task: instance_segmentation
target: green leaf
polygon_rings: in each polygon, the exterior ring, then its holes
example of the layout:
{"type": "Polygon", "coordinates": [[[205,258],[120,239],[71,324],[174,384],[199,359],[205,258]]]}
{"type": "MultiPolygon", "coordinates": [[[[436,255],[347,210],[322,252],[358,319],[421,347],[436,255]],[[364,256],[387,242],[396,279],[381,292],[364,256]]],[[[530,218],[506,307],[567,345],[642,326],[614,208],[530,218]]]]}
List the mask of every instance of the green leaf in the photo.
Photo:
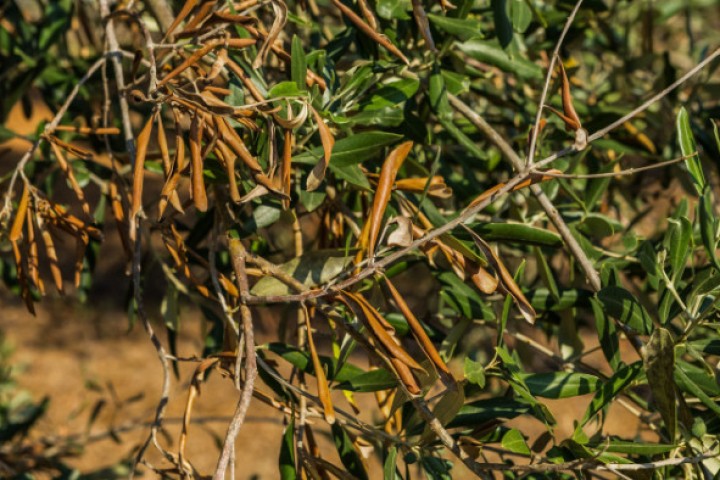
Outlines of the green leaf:
{"type": "Polygon", "coordinates": [[[675,367],[675,357],[674,340],[669,331],[664,328],[657,328],[651,336],[644,350],[643,360],[646,374],[655,406],[660,413],[667,429],[669,438],[674,440],[677,423],[675,384],[672,380],[675,367]]]}
{"type": "Polygon", "coordinates": [[[335,386],[336,389],[358,392],[373,392],[393,388],[397,386],[397,381],[392,373],[384,369],[376,369],[365,372],[335,386]]]}
{"type": "Polygon", "coordinates": [[[295,428],[294,416],[291,416],[290,422],[286,428],[282,438],[282,440],[279,457],[279,467],[281,480],[294,480],[298,478],[295,466],[295,451],[294,432],[295,428]]]}
{"type": "Polygon", "coordinates": [[[510,0],[508,5],[509,9],[509,14],[513,28],[517,33],[524,33],[529,26],[532,20],[532,11],[525,1],[527,0],[510,0]]]}
{"type": "Polygon", "coordinates": [[[387,454],[383,468],[383,476],[384,480],[396,480],[398,477],[396,472],[397,470],[396,461],[397,463],[397,448],[394,444],[388,449],[387,454]]]}
{"type": "Polygon", "coordinates": [[[531,453],[524,437],[521,432],[514,428],[509,430],[503,435],[501,443],[502,447],[512,452],[522,455],[530,455],[531,453]]]}
{"type": "Polygon", "coordinates": [[[371,190],[371,187],[361,168],[357,165],[335,165],[330,162],[329,168],[336,177],[364,190],[371,190]]]}
{"type": "Polygon", "coordinates": [[[286,81],[275,84],[268,92],[267,98],[280,98],[289,97],[304,96],[308,94],[299,88],[295,81],[286,81]]]}
{"type": "Polygon", "coordinates": [[[439,73],[437,68],[434,68],[432,73],[429,78],[429,89],[428,89],[430,105],[433,111],[441,118],[451,121],[453,115],[453,111],[449,104],[445,82],[443,76],[439,73]]]}
{"type": "Polygon", "coordinates": [[[408,20],[411,18],[408,13],[412,8],[410,0],[378,0],[376,3],[377,12],[378,16],[387,20],[391,20],[395,19],[400,20],[408,20]]]}
{"type": "Polygon", "coordinates": [[[596,393],[589,405],[584,416],[577,428],[578,430],[597,414],[601,410],[607,406],[627,387],[642,373],[643,366],[642,362],[638,361],[630,365],[621,366],[602,386],[596,393]]]}
{"type": "MultiPolygon", "coordinates": [[[[355,165],[374,157],[383,150],[383,148],[394,143],[402,139],[401,135],[391,133],[376,131],[355,134],[343,139],[337,140],[333,147],[330,168],[355,165]]],[[[309,151],[296,156],[292,158],[293,163],[299,163],[303,164],[314,165],[323,154],[323,147],[318,147],[309,151]]]]}
{"type": "Polygon", "coordinates": [[[466,18],[455,18],[443,15],[427,14],[427,16],[431,23],[438,29],[455,36],[459,39],[464,41],[476,38],[482,37],[481,25],[477,20],[466,18]]]}
{"type": "Polygon", "coordinates": [[[481,425],[491,420],[504,419],[509,420],[526,413],[531,409],[530,405],[515,399],[498,397],[496,398],[485,399],[466,404],[462,407],[456,416],[447,426],[448,428],[463,427],[471,427],[481,425]]]}
{"type": "Polygon", "coordinates": [[[616,318],[636,331],[645,334],[650,334],[652,327],[652,319],[648,313],[630,292],[620,287],[614,286],[610,286],[604,288],[597,293],[597,298],[606,312],[611,316],[616,318]]]}
{"type": "Polygon", "coordinates": [[[293,35],[291,47],[291,77],[299,90],[306,90],[307,63],[305,53],[302,44],[302,40],[297,35],[293,35]]]}
{"type": "Polygon", "coordinates": [[[612,453],[623,453],[633,455],[653,456],[669,452],[677,448],[677,445],[673,445],[654,443],[643,443],[618,440],[610,440],[597,446],[600,449],[612,453]]]}
{"type": "Polygon", "coordinates": [[[484,239],[488,241],[502,241],[548,247],[561,247],[563,243],[560,236],[547,230],[518,223],[481,223],[470,226],[474,231],[484,239]]]}
{"type": "Polygon", "coordinates": [[[674,378],[679,387],[683,390],[693,395],[717,415],[720,415],[720,406],[709,396],[694,382],[689,377],[679,366],[675,368],[674,378]]]}
{"type": "Polygon", "coordinates": [[[699,228],[703,245],[708,256],[716,267],[720,270],[720,262],[718,262],[716,253],[717,239],[716,233],[718,220],[714,213],[714,204],[712,188],[708,187],[703,191],[697,207],[698,211],[699,228]]]}
{"type": "Polygon", "coordinates": [[[572,372],[546,372],[548,373],[526,374],[522,375],[523,380],[532,394],[536,396],[548,398],[566,398],[595,392],[601,383],[598,377],[588,374],[572,372]]]}
{"type": "Polygon", "coordinates": [[[421,464],[426,475],[429,480],[452,480],[450,473],[452,467],[452,463],[442,458],[427,456],[423,456],[421,459],[421,464]]]}
{"type": "Polygon", "coordinates": [[[668,256],[671,267],[671,279],[680,278],[685,267],[686,260],[690,253],[690,243],[692,240],[692,225],[688,219],[684,217],[674,219],[672,218],[668,219],[669,224],[665,236],[665,243],[668,249],[668,256]]]}
{"type": "Polygon", "coordinates": [[[366,100],[360,103],[360,109],[366,111],[378,110],[387,107],[395,107],[405,102],[413,96],[417,91],[419,87],[419,80],[410,78],[403,79],[383,85],[366,100]]]}
{"type": "Polygon", "coordinates": [[[593,295],[590,291],[577,289],[566,289],[557,291],[557,298],[551,293],[549,289],[538,288],[530,290],[526,293],[526,297],[536,311],[550,311],[557,312],[575,307],[582,308],[589,307],[593,295]]]}
{"type": "MultiPolygon", "coordinates": [[[[315,375],[315,369],[309,354],[294,347],[281,343],[274,342],[266,345],[268,350],[280,356],[287,361],[300,370],[311,375],[315,375]]],[[[345,362],[338,371],[338,360],[327,356],[319,355],[320,361],[327,373],[328,379],[340,382],[348,381],[366,372],[357,366],[345,362]]]]}
{"type": "Polygon", "coordinates": [[[277,207],[269,205],[258,205],[253,211],[253,217],[256,228],[262,228],[270,226],[280,219],[280,217],[282,210],[277,207]]]}
{"type": "Polygon", "coordinates": [[[8,141],[17,137],[16,133],[10,129],[2,125],[0,125],[0,143],[3,143],[8,141]]]}
{"type": "Polygon", "coordinates": [[[308,191],[304,189],[299,189],[298,195],[301,202],[308,212],[312,212],[322,205],[327,196],[327,192],[317,191],[308,191]]]}
{"type": "Polygon", "coordinates": [[[560,295],[556,281],[553,273],[542,250],[538,247],[534,247],[533,251],[538,265],[538,272],[543,282],[547,287],[553,300],[557,303],[560,299],[560,295]]]}
{"type": "Polygon", "coordinates": [[[617,370],[620,364],[619,341],[616,326],[606,315],[602,305],[597,299],[591,298],[590,303],[595,319],[596,328],[598,333],[598,339],[604,355],[613,370],[617,370]]]}
{"type": "Polygon", "coordinates": [[[360,480],[366,480],[368,477],[362,462],[358,454],[355,450],[351,439],[345,430],[336,422],[332,425],[331,429],[334,443],[339,454],[342,464],[346,467],[347,471],[360,480]]]}
{"type": "MultiPolygon", "coordinates": [[[[280,270],[309,287],[326,283],[342,272],[352,261],[352,255],[345,256],[345,251],[339,250],[319,250],[309,252],[293,259],[279,266],[280,270]]],[[[271,276],[263,276],[251,289],[250,293],[254,295],[283,295],[294,293],[286,284],[271,276]]]]}
{"type": "Polygon", "coordinates": [[[700,195],[703,191],[706,184],[703,172],[695,141],[692,131],[688,114],[686,109],[683,106],[678,113],[676,119],[676,130],[681,152],[683,156],[691,156],[684,161],[690,173],[697,190],[700,195]]]}
{"type": "Polygon", "coordinates": [[[495,66],[506,72],[512,73],[524,79],[542,79],[542,69],[536,64],[518,56],[512,57],[497,45],[491,42],[474,39],[458,45],[460,50],[475,59],[495,66]]]}
{"type": "Polygon", "coordinates": [[[61,34],[70,27],[71,13],[73,3],[69,0],[58,0],[60,1],[50,2],[43,17],[42,28],[39,33],[38,38],[38,51],[45,52],[57,42],[61,34]]]}
{"type": "Polygon", "coordinates": [[[700,352],[710,355],[720,355],[720,339],[710,338],[706,338],[699,340],[695,340],[689,343],[690,346],[700,352]]]}
{"type": "Polygon", "coordinates": [[[491,0],[491,2],[496,33],[502,47],[505,48],[512,42],[513,36],[513,31],[512,24],[508,15],[508,9],[507,0],[491,0]]]}
{"type": "Polygon", "coordinates": [[[480,387],[481,389],[484,388],[486,379],[483,365],[479,362],[473,360],[466,356],[464,363],[464,373],[465,377],[469,382],[474,384],[480,387]]]}

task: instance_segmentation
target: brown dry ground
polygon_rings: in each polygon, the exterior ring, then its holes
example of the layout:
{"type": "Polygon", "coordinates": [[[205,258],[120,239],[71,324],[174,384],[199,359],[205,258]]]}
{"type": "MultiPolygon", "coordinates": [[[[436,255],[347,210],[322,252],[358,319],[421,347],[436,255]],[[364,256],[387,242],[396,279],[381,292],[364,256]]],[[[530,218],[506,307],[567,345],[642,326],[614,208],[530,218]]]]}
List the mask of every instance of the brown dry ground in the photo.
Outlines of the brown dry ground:
{"type": "MultiPolygon", "coordinates": [[[[122,273],[122,263],[114,236],[101,251],[99,272],[113,275],[96,286],[97,298],[85,306],[72,300],[53,297],[46,299],[39,305],[37,317],[31,317],[11,294],[1,295],[2,314],[0,326],[17,350],[12,360],[26,369],[19,377],[20,386],[27,389],[38,399],[46,395],[52,398],[48,414],[41,420],[35,436],[60,436],[85,432],[91,411],[100,401],[105,403],[91,430],[92,435],[103,435],[111,429],[131,425],[135,427],[117,434],[120,444],[107,437],[89,444],[83,455],[69,462],[84,471],[111,466],[130,455],[133,449],[147,437],[147,428],[137,424],[151,420],[160,394],[161,370],[154,349],[139,324],[129,331],[126,313],[119,309],[129,281],[122,273]]],[[[194,407],[193,418],[204,423],[191,425],[188,457],[202,474],[211,472],[218,455],[218,446],[238,397],[230,381],[213,374],[194,407]]],[[[246,423],[239,436],[237,444],[237,478],[277,479],[277,463],[283,419],[275,410],[254,400],[246,423]]],[[[173,380],[167,425],[168,438],[160,437],[168,448],[176,449],[180,425],[193,365],[181,366],[180,380],[173,380]]],[[[590,399],[589,394],[569,400],[545,402],[559,423],[555,431],[559,441],[570,436],[574,428],[573,421],[581,418],[590,399]]],[[[203,328],[200,313],[189,304],[182,309],[182,328],[179,340],[179,354],[190,356],[200,354],[203,328]]],[[[604,431],[632,437],[639,429],[637,417],[622,406],[613,405],[604,431]]],[[[18,107],[7,124],[20,133],[31,133],[40,118],[49,118],[48,109],[37,103],[31,119],[25,119],[18,107]]],[[[537,420],[521,417],[509,423],[529,435],[531,444],[545,429],[537,420]]],[[[9,144],[15,155],[4,155],[0,161],[3,172],[11,167],[28,144],[19,140],[9,144]]],[[[339,463],[328,436],[323,434],[320,440],[328,460],[339,463]]],[[[641,221],[656,225],[666,214],[667,205],[645,216],[641,221]]],[[[593,332],[583,332],[586,347],[592,347],[596,342],[593,332]]],[[[602,366],[601,353],[596,353],[587,358],[589,363],[602,366]]],[[[361,405],[370,405],[373,400],[371,394],[360,397],[361,405]]],[[[458,465],[454,477],[463,479],[468,473],[458,465]]],[[[150,459],[161,466],[166,466],[150,448],[150,459]]],[[[370,461],[374,479],[379,474],[377,460],[370,461]]],[[[625,358],[632,361],[638,357],[626,347],[625,358]]],[[[526,331],[541,343],[546,343],[537,332],[526,331]]],[[[260,342],[274,340],[265,333],[260,333],[260,342]]],[[[365,421],[373,421],[373,413],[362,414],[365,421]]],[[[654,439],[650,432],[641,432],[644,438],[654,439]]],[[[462,365],[452,365],[454,369],[461,371],[462,365]]],[[[351,409],[339,399],[340,406],[351,409]]]]}

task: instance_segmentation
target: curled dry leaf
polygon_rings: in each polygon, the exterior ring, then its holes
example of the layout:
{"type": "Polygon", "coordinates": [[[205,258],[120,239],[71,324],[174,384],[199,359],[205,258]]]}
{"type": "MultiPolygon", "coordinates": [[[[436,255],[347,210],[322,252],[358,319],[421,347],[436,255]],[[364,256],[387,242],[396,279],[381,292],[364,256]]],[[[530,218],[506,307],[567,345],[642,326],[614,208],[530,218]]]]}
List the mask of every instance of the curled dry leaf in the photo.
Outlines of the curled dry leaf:
{"type": "Polygon", "coordinates": [[[190,385],[187,399],[183,416],[183,421],[178,446],[178,454],[181,466],[184,462],[185,450],[193,405],[196,397],[200,395],[201,391],[201,386],[207,371],[219,363],[220,358],[216,357],[211,357],[203,360],[195,370],[190,385]]]}
{"type": "Polygon", "coordinates": [[[435,347],[422,326],[409,307],[402,296],[392,283],[389,278],[384,277],[384,281],[393,299],[408,323],[413,334],[416,339],[425,353],[437,369],[446,374],[452,376],[450,371],[445,363],[440,356],[435,347]]]}
{"type": "Polygon", "coordinates": [[[190,31],[194,31],[209,15],[217,3],[217,0],[209,0],[202,3],[192,18],[185,26],[181,32],[176,36],[179,38],[183,38],[184,34],[190,31]]]}
{"type": "Polygon", "coordinates": [[[330,394],[330,390],[326,375],[318,354],[314,341],[308,312],[304,309],[304,315],[307,328],[307,340],[310,354],[317,379],[318,395],[321,401],[323,408],[325,420],[330,424],[335,423],[335,414],[332,401],[330,394]]]}
{"type": "Polygon", "coordinates": [[[86,215],[90,215],[90,208],[86,200],[83,192],[76,179],[72,168],[66,159],[61,149],[54,143],[50,141],[50,145],[61,169],[67,177],[68,182],[76,196],[81,203],[83,211],[86,215]]]}
{"type": "Polygon", "coordinates": [[[469,232],[475,243],[485,256],[490,264],[496,271],[499,277],[501,285],[514,299],[522,315],[530,324],[534,324],[536,316],[535,310],[519,288],[513,277],[507,269],[502,261],[489,245],[481,237],[468,227],[462,226],[469,232]]]}
{"type": "Polygon", "coordinates": [[[473,262],[468,262],[468,268],[471,272],[470,277],[476,287],[483,293],[489,295],[493,293],[497,290],[499,283],[499,279],[481,266],[473,262]]]}
{"type": "Polygon", "coordinates": [[[30,191],[31,187],[26,183],[23,183],[23,188],[20,200],[19,200],[15,218],[11,227],[9,234],[9,240],[12,242],[17,242],[22,236],[22,230],[27,217],[29,207],[30,191]]]}
{"type": "Polygon", "coordinates": [[[324,179],[327,167],[329,164],[331,159],[332,151],[335,141],[333,136],[329,128],[324,122],[321,116],[314,108],[310,107],[314,118],[317,124],[320,135],[323,148],[323,157],[315,166],[312,170],[307,180],[307,190],[312,191],[318,188],[324,179]]]}
{"type": "Polygon", "coordinates": [[[142,198],[144,178],[144,165],[148,146],[157,112],[154,113],[147,121],[137,139],[137,147],[133,175],[132,204],[130,214],[130,239],[134,242],[136,237],[137,215],[140,211],[142,207],[142,198]]]}
{"type": "Polygon", "coordinates": [[[261,67],[265,60],[270,49],[277,39],[283,28],[287,20],[287,7],[284,2],[277,0],[271,0],[271,4],[273,9],[274,18],[273,23],[268,34],[260,48],[256,57],[252,64],[253,68],[257,69],[261,67]]]}
{"type": "Polygon", "coordinates": [[[392,246],[406,247],[412,244],[413,238],[413,229],[412,222],[409,218],[402,216],[396,216],[388,222],[388,225],[395,223],[397,224],[397,228],[387,237],[387,245],[392,246]]]}
{"type": "Polygon", "coordinates": [[[203,212],[207,211],[208,205],[207,196],[203,176],[203,159],[201,153],[201,145],[205,123],[203,117],[196,112],[191,121],[190,130],[191,177],[191,190],[193,202],[198,211],[203,212]]]}
{"type": "MultiPolygon", "coordinates": [[[[285,129],[291,130],[299,127],[304,124],[307,119],[308,113],[308,107],[307,103],[302,103],[300,111],[296,114],[293,113],[291,104],[289,102],[287,107],[288,111],[288,118],[286,119],[276,113],[273,114],[273,118],[279,125],[285,129]]],[[[318,119],[319,115],[313,110],[315,117],[317,123],[322,123],[322,118],[318,119]]],[[[321,133],[321,142],[322,140],[322,131],[321,133]]],[[[322,128],[319,124],[318,128],[322,128]]]]}
{"type": "Polygon", "coordinates": [[[193,66],[202,58],[215,48],[219,46],[227,45],[228,47],[239,48],[245,48],[256,43],[254,39],[227,39],[222,38],[206,41],[203,46],[196,50],[184,61],[164,77],[158,82],[158,87],[163,87],[170,81],[189,68],[193,66]]]}
{"type": "Polygon", "coordinates": [[[194,7],[198,4],[198,0],[186,0],[186,1],[178,14],[175,18],[173,22],[168,28],[163,38],[163,41],[168,38],[181,22],[190,14],[194,7]]]}
{"type": "Polygon", "coordinates": [[[291,191],[291,181],[292,167],[291,163],[292,159],[292,151],[294,140],[294,135],[290,129],[285,129],[284,132],[282,161],[281,168],[281,175],[283,191],[288,198],[288,199],[283,199],[283,208],[285,209],[289,208],[290,204],[289,198],[291,191]]]}
{"type": "Polygon", "coordinates": [[[64,294],[64,289],[61,271],[59,267],[59,263],[54,243],[54,241],[50,232],[47,228],[43,228],[44,226],[41,217],[38,216],[37,219],[40,232],[45,246],[45,250],[54,284],[60,294],[64,294]]]}
{"type": "Polygon", "coordinates": [[[360,250],[356,258],[356,264],[362,259],[363,250],[367,249],[367,254],[368,258],[373,258],[375,247],[380,230],[383,216],[391,195],[393,185],[397,174],[404,161],[407,157],[412,147],[413,142],[409,141],[403,143],[394,149],[388,156],[383,164],[379,178],[373,202],[373,206],[369,216],[363,228],[360,239],[360,250]]]}
{"type": "Polygon", "coordinates": [[[445,199],[452,197],[452,189],[446,185],[443,177],[439,176],[434,176],[431,178],[418,178],[400,179],[396,181],[395,186],[396,189],[415,193],[423,193],[427,187],[427,194],[433,197],[445,199]]]}
{"type": "Polygon", "coordinates": [[[45,295],[45,290],[44,283],[39,275],[38,239],[36,238],[34,224],[34,216],[32,209],[29,209],[28,215],[29,217],[26,223],[27,229],[27,233],[26,242],[28,246],[28,255],[27,259],[28,269],[28,275],[30,279],[42,295],[45,295]]]}
{"type": "Polygon", "coordinates": [[[362,295],[356,293],[346,292],[341,292],[341,297],[359,319],[361,319],[373,336],[384,348],[387,352],[389,357],[397,359],[411,368],[423,371],[423,369],[400,345],[398,340],[394,335],[394,329],[362,295]]]}

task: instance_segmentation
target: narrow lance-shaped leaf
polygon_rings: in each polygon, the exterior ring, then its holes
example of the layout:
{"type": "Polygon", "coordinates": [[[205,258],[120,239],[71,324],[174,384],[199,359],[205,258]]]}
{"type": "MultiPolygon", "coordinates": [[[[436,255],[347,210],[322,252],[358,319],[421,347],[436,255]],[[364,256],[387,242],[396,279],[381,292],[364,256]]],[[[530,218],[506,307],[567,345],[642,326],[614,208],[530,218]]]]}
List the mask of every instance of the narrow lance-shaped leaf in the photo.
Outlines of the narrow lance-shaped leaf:
{"type": "Polygon", "coordinates": [[[598,413],[602,409],[611,403],[617,396],[621,392],[633,382],[642,372],[642,362],[638,361],[630,365],[626,365],[618,369],[612,377],[610,377],[596,393],[589,405],[587,410],[582,420],[578,425],[577,429],[579,429],[598,413]]]}
{"type": "MultiPolygon", "coordinates": [[[[40,230],[45,246],[45,251],[49,262],[51,273],[55,286],[59,293],[64,293],[62,275],[59,265],[58,259],[52,236],[50,232],[47,228],[43,228],[40,224],[40,230]]],[[[40,218],[37,219],[40,223],[40,218]]]]}
{"type": "Polygon", "coordinates": [[[558,58],[558,67],[561,78],[561,96],[562,100],[563,114],[559,112],[551,107],[547,107],[562,119],[565,124],[566,131],[575,131],[582,128],[581,122],[573,104],[571,91],[570,88],[570,83],[563,64],[562,59],[558,58]]]}
{"type": "Polygon", "coordinates": [[[164,41],[190,13],[197,4],[199,0],[186,0],[186,1],[178,14],[173,21],[173,22],[165,33],[163,39],[164,41]]]}
{"type": "Polygon", "coordinates": [[[482,250],[488,261],[497,272],[502,285],[514,299],[517,304],[519,309],[525,320],[532,324],[534,323],[536,316],[536,312],[521,290],[504,264],[491,248],[482,238],[469,228],[465,227],[472,237],[477,246],[482,250]]]}
{"type": "Polygon", "coordinates": [[[90,208],[86,200],[83,192],[77,181],[72,168],[65,157],[61,150],[56,143],[49,141],[50,145],[61,169],[64,172],[71,187],[76,196],[81,203],[83,211],[86,215],[90,215],[90,208]]]}
{"type": "MultiPolygon", "coordinates": [[[[397,174],[404,161],[407,157],[412,147],[413,142],[404,142],[393,150],[388,156],[383,164],[373,202],[373,206],[369,216],[363,228],[360,239],[360,245],[361,249],[367,249],[367,254],[368,258],[372,258],[379,233],[381,228],[383,216],[391,195],[394,182],[397,174]]],[[[360,251],[356,260],[358,263],[361,258],[362,253],[360,251]]]]}
{"type": "Polygon", "coordinates": [[[651,336],[644,350],[643,360],[648,381],[652,394],[654,403],[664,422],[670,439],[674,441],[677,424],[676,397],[675,385],[673,379],[673,374],[675,367],[675,354],[674,343],[671,333],[664,328],[657,328],[651,336]]]}
{"type": "Polygon", "coordinates": [[[23,188],[20,200],[19,200],[15,218],[10,230],[9,239],[12,242],[16,242],[22,237],[22,231],[27,215],[31,188],[27,183],[23,183],[23,188]]]}
{"type": "Polygon", "coordinates": [[[191,177],[191,185],[193,202],[198,211],[203,212],[207,211],[208,205],[206,191],[203,178],[203,163],[201,151],[201,141],[205,124],[201,114],[197,110],[191,121],[190,130],[191,177]]]}
{"type": "Polygon", "coordinates": [[[134,242],[136,235],[137,215],[140,211],[142,207],[142,198],[144,178],[144,166],[147,149],[152,131],[154,122],[154,115],[152,115],[145,124],[137,139],[137,146],[135,162],[133,173],[132,204],[130,214],[130,239],[134,242]]]}
{"type": "Polygon", "coordinates": [[[307,181],[307,190],[312,191],[318,188],[324,179],[327,167],[329,164],[331,159],[332,151],[335,141],[333,136],[329,128],[324,122],[319,113],[313,108],[311,108],[315,120],[317,124],[320,135],[323,148],[323,157],[312,170],[307,181]]]}
{"type": "Polygon", "coordinates": [[[323,407],[325,419],[329,424],[335,424],[335,414],[330,393],[329,385],[325,373],[323,366],[318,355],[312,333],[312,328],[309,319],[309,314],[305,309],[304,314],[307,327],[307,338],[308,346],[312,360],[317,380],[318,392],[318,396],[320,399],[323,407]]]}
{"type": "Polygon", "coordinates": [[[683,156],[687,157],[685,161],[687,167],[690,173],[698,193],[701,195],[705,187],[706,183],[699,156],[696,149],[696,143],[692,131],[688,113],[683,106],[678,113],[676,119],[676,128],[680,149],[683,156]]]}
{"type": "Polygon", "coordinates": [[[391,281],[386,276],[384,280],[391,295],[403,315],[406,319],[415,337],[428,357],[439,370],[446,374],[451,376],[450,370],[440,356],[435,347],[422,326],[408,306],[401,294],[397,290],[391,281]]]}

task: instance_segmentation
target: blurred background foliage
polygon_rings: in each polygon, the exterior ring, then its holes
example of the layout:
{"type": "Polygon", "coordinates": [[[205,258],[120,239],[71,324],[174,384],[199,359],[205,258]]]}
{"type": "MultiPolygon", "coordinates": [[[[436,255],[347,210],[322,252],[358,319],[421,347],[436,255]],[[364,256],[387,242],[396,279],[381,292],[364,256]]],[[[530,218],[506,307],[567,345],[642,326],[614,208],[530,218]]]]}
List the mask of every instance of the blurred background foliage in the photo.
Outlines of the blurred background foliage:
{"type": "MultiPolygon", "coordinates": [[[[411,0],[263,2],[120,1],[110,9],[132,14],[102,19],[98,2],[15,0],[0,5],[0,142],[34,142],[46,138],[23,166],[22,179],[37,189],[33,216],[44,219],[56,243],[62,287],[84,301],[117,284],[95,272],[102,239],[127,234],[134,171],[122,135],[88,135],[72,129],[51,131],[63,144],[83,149],[67,160],[85,199],[79,199],[42,122],[34,135],[18,135],[6,118],[19,102],[28,117],[38,101],[56,112],[87,71],[107,51],[106,24],[115,23],[127,88],[120,92],[110,66],[83,83],[59,124],[94,129],[103,127],[105,98],[110,99],[109,127],[122,128],[118,96],[129,97],[134,138],[159,116],[167,126],[171,153],[191,128],[191,110],[176,109],[162,94],[190,99],[213,115],[227,115],[226,106],[252,111],[229,120],[261,170],[239,163],[229,178],[224,157],[213,152],[213,140],[206,138],[201,177],[211,202],[203,211],[188,174],[176,186],[183,212],[173,203],[165,215],[157,210],[169,177],[159,139],[151,139],[145,161],[143,288],[150,313],[173,355],[181,310],[199,307],[207,325],[199,359],[237,348],[216,290],[225,292],[232,307],[239,305],[221,276],[231,284],[232,266],[223,235],[242,239],[249,253],[270,261],[308,288],[346,279],[363,244],[361,231],[371,221],[384,223],[375,251],[381,259],[407,242],[406,222],[416,227],[412,239],[459,216],[477,196],[517,174],[499,145],[457,108],[458,100],[485,120],[525,159],[550,58],[575,2],[534,0],[458,0],[452,3],[411,0]],[[197,38],[213,29],[229,38],[265,38],[282,15],[287,14],[275,46],[282,51],[256,67],[261,43],[227,52],[239,71],[226,67],[216,80],[201,81],[216,60],[215,51],[153,97],[142,25],[160,46],[173,18],[190,5],[185,27],[204,9],[248,15],[253,19],[206,26],[177,37],[173,55],[158,56],[160,81],[205,42],[197,38]],[[380,221],[370,214],[388,155],[406,141],[412,142],[380,221]],[[39,197],[84,223],[69,230],[41,215],[39,197]],[[333,139],[327,172],[315,188],[308,188],[311,172],[327,151],[327,134],[333,139]],[[206,85],[217,87],[219,105],[197,100],[206,85]],[[284,184],[276,183],[287,148],[293,165],[284,184]],[[230,183],[237,181],[242,199],[232,198],[230,183]],[[77,257],[68,233],[84,246],[77,257]]],[[[583,150],[561,157],[549,166],[569,175],[539,185],[599,274],[603,288],[595,291],[536,197],[524,189],[501,196],[466,223],[470,230],[492,244],[537,316],[534,326],[526,325],[509,288],[482,293],[470,271],[490,259],[462,227],[387,266],[383,275],[391,278],[443,361],[432,363],[395,296],[388,293],[380,276],[369,276],[349,289],[368,301],[422,368],[412,372],[433,413],[472,462],[539,466],[535,469],[502,471],[507,478],[561,478],[585,475],[548,466],[583,461],[587,468],[666,461],[660,469],[621,470],[633,478],[667,477],[712,478],[719,474],[718,304],[720,265],[717,259],[720,61],[715,59],[691,79],[583,150]],[[570,436],[556,436],[557,420],[543,402],[580,397],[589,403],[570,436]],[[613,404],[620,404],[638,417],[633,429],[609,432],[602,427],[613,404]],[[544,433],[525,431],[515,418],[532,418],[544,425],[544,433]],[[624,172],[682,157],[686,160],[628,176],[624,172]]],[[[258,307],[256,319],[280,318],[264,327],[258,345],[262,391],[294,413],[301,403],[294,386],[318,396],[325,382],[340,409],[371,408],[373,423],[360,428],[350,420],[303,427],[333,438],[338,453],[298,451],[303,432],[285,411],[286,436],[266,441],[281,444],[281,478],[423,478],[446,478],[470,474],[428,427],[404,380],[364,348],[379,335],[363,324],[351,299],[330,301],[312,318],[316,346],[311,347],[297,322],[297,305],[258,307]],[[326,370],[315,383],[319,364],[326,370]]],[[[720,9],[716,0],[585,0],[560,49],[575,110],[590,134],[625,116],[709,56],[720,46],[720,9]]],[[[0,463],[10,476],[45,470],[64,478],[71,473],[60,463],[23,462],[29,431],[50,400],[34,401],[14,389],[9,369],[0,380],[0,463]]],[[[12,227],[21,213],[21,186],[8,190],[18,157],[1,144],[3,189],[13,207],[1,217],[4,285],[32,307],[51,281],[50,254],[41,251],[39,281],[22,277],[23,266],[32,268],[32,244],[19,259],[13,252],[12,227]]],[[[574,145],[562,119],[546,110],[535,157],[539,160],[574,145]]],[[[250,272],[252,296],[287,295],[295,291],[267,273],[260,279],[250,272]]],[[[121,276],[132,259],[132,244],[115,242],[116,269],[106,273],[121,276]]],[[[552,75],[547,104],[563,112],[560,75],[552,75]]],[[[134,324],[136,301],[129,287],[121,298],[134,324]]],[[[199,475],[181,464],[167,476],[199,475]]],[[[82,450],[63,449],[60,455],[78,455],[82,450]]],[[[608,469],[586,475],[608,478],[608,469]]]]}

